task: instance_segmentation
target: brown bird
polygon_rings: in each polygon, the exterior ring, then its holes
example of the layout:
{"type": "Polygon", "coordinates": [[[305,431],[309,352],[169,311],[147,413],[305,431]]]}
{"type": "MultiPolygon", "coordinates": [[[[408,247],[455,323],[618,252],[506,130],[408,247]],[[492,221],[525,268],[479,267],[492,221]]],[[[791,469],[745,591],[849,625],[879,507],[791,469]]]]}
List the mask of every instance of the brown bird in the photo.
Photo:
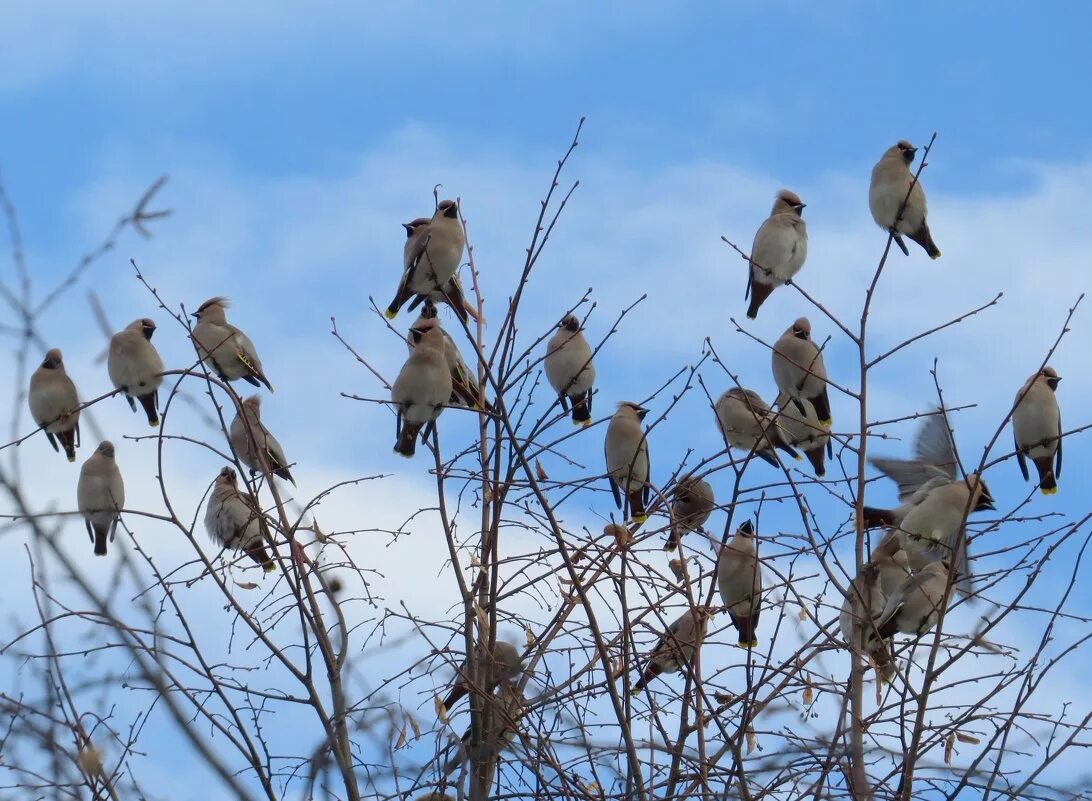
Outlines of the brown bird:
{"type": "Polygon", "coordinates": [[[124,329],[112,336],[109,344],[107,366],[110,379],[116,389],[122,390],[132,410],[136,411],[134,400],[139,401],[145,412],[149,425],[156,428],[159,424],[158,409],[158,389],[161,384],[164,365],[151,339],[156,329],[154,321],[149,318],[142,318],[133,322],[124,329]]]}
{"type": "MultiPolygon", "coordinates": [[[[521,654],[513,644],[497,639],[492,654],[487,663],[486,692],[491,693],[503,681],[514,681],[523,671],[521,654]]],[[[442,704],[444,711],[449,711],[460,699],[470,692],[469,668],[465,660],[457,674],[456,680],[442,704]]]]}
{"type": "Polygon", "coordinates": [[[1017,458],[1019,467],[1026,482],[1030,477],[1025,459],[1031,459],[1039,475],[1039,484],[1042,494],[1047,495],[1057,493],[1057,480],[1060,476],[1062,463],[1062,438],[1060,411],[1055,392],[1061,379],[1052,367],[1047,366],[1028,379],[1017,394],[1012,419],[1017,458]]]}
{"type": "Polygon", "coordinates": [[[758,645],[756,630],[760,618],[762,585],[761,564],[756,552],[753,525],[749,520],[745,520],[730,541],[722,548],[718,559],[717,572],[718,586],[723,603],[739,636],[738,645],[743,648],[752,648],[758,645]]]}
{"type": "Polygon", "coordinates": [[[78,509],[84,517],[88,534],[94,544],[94,554],[104,557],[107,553],[107,542],[113,540],[118,522],[125,502],[124,482],[115,460],[115,449],[111,442],[104,440],[82,466],[77,488],[78,509]]]}
{"type": "Polygon", "coordinates": [[[744,299],[751,298],[746,317],[755,320],[759,309],[774,289],[789,282],[802,268],[807,254],[807,229],[801,213],[805,205],[796,194],[783,188],[778,193],[769,217],[763,222],[755,236],[748,268],[748,281],[744,299]]]}
{"type": "Polygon", "coordinates": [[[491,409],[490,404],[485,398],[474,374],[468,366],[451,336],[439,323],[437,306],[430,300],[426,300],[422,306],[419,316],[407,334],[407,344],[411,354],[423,331],[429,327],[425,320],[435,320],[444,336],[444,353],[450,367],[452,382],[452,393],[449,399],[449,405],[460,405],[475,409],[491,409]]]}
{"type": "Polygon", "coordinates": [[[75,385],[65,371],[60,350],[55,348],[48,351],[44,360],[31,376],[28,394],[28,401],[32,418],[39,427],[43,429],[51,446],[58,452],[57,440],[59,440],[69,462],[75,462],[75,451],[80,445],[80,432],[79,427],[80,405],[75,385]]]}
{"type": "Polygon", "coordinates": [[[394,298],[384,313],[391,320],[411,298],[419,298],[410,308],[415,308],[417,302],[428,298],[449,303],[458,316],[465,322],[468,308],[456,277],[465,247],[465,235],[460,221],[458,204],[452,200],[442,200],[438,205],[433,217],[422,225],[419,219],[405,225],[408,234],[404,250],[403,274],[394,298]]]}
{"type": "Polygon", "coordinates": [[[648,662],[640,676],[631,689],[631,695],[636,695],[654,678],[662,673],[678,670],[691,663],[705,636],[708,623],[715,611],[710,607],[699,607],[685,610],[682,615],[671,624],[668,630],[658,641],[649,656],[648,662]]]}
{"type": "Polygon", "coordinates": [[[777,400],[778,411],[776,420],[779,425],[781,434],[788,444],[803,451],[814,469],[816,477],[821,478],[825,476],[825,458],[832,457],[832,446],[829,428],[820,424],[818,416],[812,403],[806,400],[802,401],[805,411],[804,415],[800,413],[795,403],[790,401],[786,393],[781,393],[777,400]]]}
{"type": "Polygon", "coordinates": [[[216,478],[206,506],[205,525],[210,537],[223,547],[243,552],[266,572],[276,571],[276,564],[270,556],[265,546],[272,541],[268,523],[256,499],[248,492],[239,488],[235,471],[229,467],[224,467],[216,478]]]}
{"type": "Polygon", "coordinates": [[[678,480],[674,491],[671,508],[671,527],[668,539],[664,546],[664,550],[673,551],[677,548],[684,534],[691,531],[700,531],[716,507],[712,487],[708,482],[692,475],[687,475],[678,480]]]}
{"type": "Polygon", "coordinates": [[[873,218],[880,227],[889,232],[905,255],[909,255],[909,251],[899,234],[904,234],[923,248],[932,259],[938,259],[942,254],[932,238],[927,221],[927,208],[925,194],[920,182],[916,181],[909,167],[915,158],[916,148],[904,139],[887,149],[873,169],[869,193],[869,204],[873,218]]]}
{"type": "Polygon", "coordinates": [[[773,412],[757,393],[749,389],[732,387],[721,395],[715,403],[715,416],[717,424],[728,446],[749,453],[753,451],[757,456],[775,467],[780,467],[774,448],[779,448],[795,459],[800,458],[796,451],[785,441],[773,412]]]}
{"type": "Polygon", "coordinates": [[[410,329],[417,337],[415,347],[399,373],[391,389],[391,397],[397,411],[395,452],[408,458],[414,455],[417,436],[424,428],[424,435],[428,436],[452,393],[451,367],[444,352],[444,335],[436,319],[428,319],[410,329]]]}
{"type": "Polygon", "coordinates": [[[240,461],[250,469],[252,476],[264,472],[260,455],[264,454],[268,467],[275,475],[295,485],[295,482],[289,470],[289,463],[279,442],[269,431],[262,422],[260,412],[261,397],[257,394],[242,400],[241,410],[236,413],[229,430],[229,443],[240,461]]]}
{"type": "Polygon", "coordinates": [[[558,329],[548,343],[544,366],[549,383],[557,394],[563,409],[567,409],[567,402],[572,401],[572,423],[585,426],[591,424],[592,389],[596,374],[592,359],[592,350],[584,336],[580,321],[575,315],[567,314],[558,325],[558,329]]]}
{"type": "Polygon", "coordinates": [[[772,370],[774,378],[780,392],[789,396],[802,414],[807,414],[802,401],[810,401],[813,405],[821,425],[827,426],[831,425],[831,417],[827,383],[827,375],[822,352],[811,338],[811,323],[806,317],[796,319],[775,344],[772,353],[772,370]]]}
{"type": "Polygon", "coordinates": [[[256,387],[263,384],[272,392],[273,388],[263,371],[262,364],[252,342],[246,334],[226,320],[226,309],[231,305],[225,297],[215,297],[206,301],[191,315],[197,319],[191,335],[202,361],[212,369],[220,379],[226,382],[241,379],[256,387]]]}
{"type": "Polygon", "coordinates": [[[650,465],[647,438],[641,424],[649,410],[627,401],[620,403],[607,428],[604,446],[608,480],[617,506],[636,523],[642,523],[647,519],[646,506],[650,493],[649,483],[650,465]],[[625,504],[622,497],[623,492],[625,496],[625,504]]]}

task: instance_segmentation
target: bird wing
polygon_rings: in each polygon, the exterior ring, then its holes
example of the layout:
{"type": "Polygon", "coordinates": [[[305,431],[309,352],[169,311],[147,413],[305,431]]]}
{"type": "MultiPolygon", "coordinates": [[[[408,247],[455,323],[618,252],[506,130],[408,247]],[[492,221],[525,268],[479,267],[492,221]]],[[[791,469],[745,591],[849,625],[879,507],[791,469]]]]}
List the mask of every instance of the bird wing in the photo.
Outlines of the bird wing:
{"type": "Polygon", "coordinates": [[[943,470],[954,480],[957,476],[957,462],[953,436],[944,411],[936,407],[932,414],[926,417],[919,430],[915,440],[914,453],[917,461],[932,465],[943,470]]]}
{"type": "Polygon", "coordinates": [[[870,463],[898,485],[898,495],[901,503],[916,505],[934,488],[950,482],[955,479],[941,468],[929,463],[913,460],[874,457],[869,459],[870,463]]]}

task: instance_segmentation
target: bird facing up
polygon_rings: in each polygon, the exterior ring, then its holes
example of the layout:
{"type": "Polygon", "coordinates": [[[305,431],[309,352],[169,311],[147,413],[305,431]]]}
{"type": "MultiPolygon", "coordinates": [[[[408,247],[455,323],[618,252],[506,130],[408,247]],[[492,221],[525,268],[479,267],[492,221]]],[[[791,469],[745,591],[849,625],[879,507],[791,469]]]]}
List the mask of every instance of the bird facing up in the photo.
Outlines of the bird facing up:
{"type": "Polygon", "coordinates": [[[772,372],[780,393],[788,396],[803,415],[807,413],[802,401],[810,401],[813,405],[821,425],[827,426],[831,424],[830,404],[828,396],[827,375],[823,354],[811,337],[811,323],[805,316],[796,320],[776,342],[772,351],[772,372]]]}

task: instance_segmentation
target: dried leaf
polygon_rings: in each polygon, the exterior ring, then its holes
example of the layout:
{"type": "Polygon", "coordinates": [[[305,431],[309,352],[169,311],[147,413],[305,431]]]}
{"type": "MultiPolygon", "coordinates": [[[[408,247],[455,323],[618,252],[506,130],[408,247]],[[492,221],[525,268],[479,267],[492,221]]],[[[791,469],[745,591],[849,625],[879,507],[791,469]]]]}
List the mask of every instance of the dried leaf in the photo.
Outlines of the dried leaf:
{"type": "Polygon", "coordinates": [[[605,535],[613,537],[619,547],[623,548],[629,545],[630,541],[630,534],[629,530],[626,526],[615,523],[609,523],[604,527],[603,532],[605,535]]]}
{"type": "Polygon", "coordinates": [[[798,611],[797,616],[799,621],[806,621],[808,618],[808,612],[806,608],[801,605],[798,611]]]}
{"type": "Polygon", "coordinates": [[[257,588],[258,584],[251,582],[241,582],[235,581],[236,585],[241,589],[246,590],[253,590],[257,588]]]}
{"type": "Polygon", "coordinates": [[[407,719],[414,733],[415,738],[420,738],[421,734],[420,729],[415,719],[415,717],[407,715],[407,719]]]}
{"type": "Polygon", "coordinates": [[[955,735],[959,742],[970,744],[980,744],[980,739],[971,735],[957,731],[955,735]]]}
{"type": "Polygon", "coordinates": [[[583,789],[590,795],[600,795],[602,792],[599,784],[595,782],[590,782],[583,785],[583,789]]]}
{"type": "Polygon", "coordinates": [[[809,679],[806,683],[803,693],[803,703],[806,705],[811,705],[814,701],[814,691],[809,679]]]}
{"type": "Polygon", "coordinates": [[[685,581],[686,576],[685,562],[680,559],[671,559],[668,565],[674,576],[680,583],[685,581]]]}
{"type": "Polygon", "coordinates": [[[755,734],[752,728],[749,725],[746,731],[746,753],[749,754],[753,751],[756,745],[756,739],[755,734]]]}
{"type": "Polygon", "coordinates": [[[444,705],[443,701],[438,695],[434,697],[434,708],[438,719],[444,724],[448,724],[449,722],[444,705]]]}
{"type": "Polygon", "coordinates": [[[406,741],[406,728],[404,724],[399,733],[399,736],[395,744],[394,749],[396,750],[400,749],[405,745],[406,741]]]}
{"type": "Polygon", "coordinates": [[[735,699],[734,695],[730,693],[719,691],[714,691],[714,699],[720,704],[729,704],[735,699]]]}
{"type": "Polygon", "coordinates": [[[475,602],[474,607],[475,614],[479,627],[480,637],[483,641],[487,639],[489,631],[489,622],[488,617],[484,609],[475,602]]]}
{"type": "Polygon", "coordinates": [[[540,461],[537,458],[535,461],[535,469],[538,480],[543,481],[548,481],[549,478],[546,472],[542,466],[540,461]]]}
{"type": "Polygon", "coordinates": [[[525,625],[525,636],[526,646],[529,648],[534,646],[536,642],[536,638],[530,626],[525,625]]]}
{"type": "Polygon", "coordinates": [[[944,754],[944,762],[949,765],[951,764],[951,760],[954,748],[955,738],[955,734],[949,734],[946,740],[944,754]]]}

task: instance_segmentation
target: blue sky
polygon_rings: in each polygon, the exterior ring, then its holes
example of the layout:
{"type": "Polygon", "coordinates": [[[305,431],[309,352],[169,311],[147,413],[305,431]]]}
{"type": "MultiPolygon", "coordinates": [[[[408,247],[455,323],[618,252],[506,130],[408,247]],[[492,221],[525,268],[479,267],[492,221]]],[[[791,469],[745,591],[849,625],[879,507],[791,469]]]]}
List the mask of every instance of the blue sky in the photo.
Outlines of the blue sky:
{"type": "MultiPolygon", "coordinates": [[[[1092,61],[1086,41],[1092,9],[1074,2],[1039,7],[928,3],[903,10],[857,2],[821,8],[796,4],[627,3],[624,11],[602,12],[586,4],[416,4],[367,10],[362,4],[191,3],[170,10],[119,0],[91,5],[74,1],[0,11],[0,171],[19,212],[34,279],[51,286],[161,172],[172,177],[160,200],[175,210],[150,242],[130,237],[92,273],[117,327],[154,309],[126,262],[135,257],[169,300],[192,308],[212,294],[233,296],[232,319],[252,334],[278,392],[263,404],[264,416],[296,462],[302,496],[354,475],[392,473],[381,489],[351,488],[319,514],[327,528],[353,528],[361,505],[393,527],[429,493],[424,463],[405,463],[388,454],[394,427],[385,411],[351,404],[338,393],[382,394],[328,334],[330,315],[390,379],[402,363],[402,346],[366,308],[369,294],[384,305],[398,280],[403,222],[430,210],[433,184],[463,199],[487,295],[487,318],[499,320],[551,171],[582,115],[589,118],[567,177],[582,182],[533,280],[525,336],[537,336],[591,285],[600,306],[588,327],[594,338],[643,291],[652,296],[600,359],[599,418],[618,400],[644,397],[679,366],[697,360],[707,335],[748,385],[772,396],[767,353],[733,331],[729,318],[743,319],[744,267],[719,239],[723,233],[746,248],[780,186],[796,188],[808,204],[811,251],[800,282],[837,312],[852,315],[884,241],[866,212],[867,173],[882,150],[901,137],[922,145],[935,130],[939,139],[924,176],[941,262],[895,254],[877,301],[877,349],[1005,292],[1002,306],[893,359],[872,390],[877,418],[919,411],[934,397],[928,370],[935,356],[952,403],[980,403],[956,423],[961,447],[975,455],[1055,336],[1067,306],[1089,286],[1083,258],[1092,243],[1085,210],[1092,163],[1086,84],[1092,61]]],[[[104,344],[78,291],[46,320],[85,396],[107,390],[104,370],[90,362],[104,344]]],[[[693,395],[652,441],[655,470],[672,468],[687,448],[715,451],[717,436],[703,400],[693,395]]],[[[1055,358],[1066,425],[1087,423],[1081,401],[1092,389],[1078,339],[1070,339],[1055,358]]],[[[819,338],[836,332],[788,290],[775,294],[748,330],[772,342],[797,314],[810,313],[819,338]]],[[[134,502],[159,508],[150,476],[153,455],[126,441],[118,450],[134,502]]],[[[175,454],[183,507],[195,509],[205,484],[180,477],[216,475],[218,460],[179,446],[175,454]]],[[[1044,509],[1083,514],[1078,488],[1089,463],[1080,440],[1068,445],[1061,494],[1044,509]]],[[[387,600],[396,599],[398,578],[430,548],[413,539],[388,564],[387,600]]],[[[144,433],[117,399],[99,418],[111,437],[144,433]]],[[[590,475],[600,469],[601,426],[571,445],[590,475]]],[[[590,526],[613,510],[605,494],[580,499],[569,514],[590,526]]],[[[35,491],[36,502],[65,504],[76,481],[74,469],[35,491]]],[[[1029,491],[1010,462],[990,485],[1013,505],[1029,491]]],[[[164,318],[156,341],[170,366],[187,356],[186,344],[164,318]]],[[[850,368],[848,343],[836,337],[827,351],[832,374],[850,368]]],[[[450,413],[440,421],[443,435],[461,442],[472,426],[450,413]]],[[[60,471],[43,442],[30,442],[24,458],[60,471]]],[[[835,398],[835,422],[855,413],[847,398],[835,398]]],[[[716,393],[728,385],[715,371],[705,373],[716,393]]],[[[1073,335],[1087,341],[1086,308],[1073,335]]],[[[439,595],[428,609],[445,610],[452,597],[439,595]]],[[[825,508],[832,529],[845,510],[825,508]]]]}

